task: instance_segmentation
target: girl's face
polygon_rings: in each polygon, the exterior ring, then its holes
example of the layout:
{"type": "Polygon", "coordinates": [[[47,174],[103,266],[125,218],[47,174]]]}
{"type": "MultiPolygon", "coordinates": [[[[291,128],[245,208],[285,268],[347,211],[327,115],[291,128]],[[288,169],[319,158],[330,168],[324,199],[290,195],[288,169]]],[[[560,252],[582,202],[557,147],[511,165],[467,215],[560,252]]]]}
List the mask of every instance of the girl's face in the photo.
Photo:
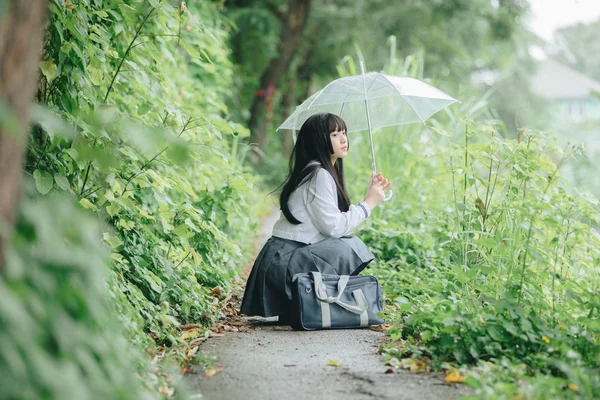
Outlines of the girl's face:
{"type": "Polygon", "coordinates": [[[333,164],[339,158],[343,158],[347,156],[348,150],[348,140],[347,135],[345,130],[339,131],[336,130],[330,133],[330,137],[332,145],[333,150],[333,154],[331,154],[331,160],[333,164]]]}

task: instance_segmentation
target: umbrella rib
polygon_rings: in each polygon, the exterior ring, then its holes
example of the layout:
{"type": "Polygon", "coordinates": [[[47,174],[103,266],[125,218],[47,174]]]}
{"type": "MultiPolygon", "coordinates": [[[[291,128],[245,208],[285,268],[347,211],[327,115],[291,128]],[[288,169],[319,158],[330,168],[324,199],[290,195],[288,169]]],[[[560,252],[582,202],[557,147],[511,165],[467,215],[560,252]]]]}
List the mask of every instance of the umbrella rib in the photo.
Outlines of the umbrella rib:
{"type": "Polygon", "coordinates": [[[309,106],[304,109],[311,109],[309,108],[313,106],[312,105],[320,96],[325,90],[328,87],[336,81],[331,81],[333,82],[328,83],[315,97],[309,106]]]}
{"type": "Polygon", "coordinates": [[[412,108],[414,112],[422,123],[426,123],[425,122],[420,116],[411,103],[407,101],[404,97],[399,91],[397,87],[389,80],[385,74],[381,74],[391,85],[396,91],[401,98],[412,108]]]}
{"type": "Polygon", "coordinates": [[[340,80],[338,83],[347,87],[360,93],[360,90],[355,88],[355,87],[352,86],[347,84],[344,82],[340,80]]]}
{"type": "MultiPolygon", "coordinates": [[[[346,95],[342,103],[342,105],[339,112],[339,116],[341,117],[341,115],[345,106],[346,102],[346,100],[348,97],[350,93],[348,90],[346,93],[346,95]]],[[[360,90],[357,89],[352,86],[346,84],[342,82],[339,83],[341,83],[347,87],[354,90],[359,92],[360,94],[360,90]]]]}

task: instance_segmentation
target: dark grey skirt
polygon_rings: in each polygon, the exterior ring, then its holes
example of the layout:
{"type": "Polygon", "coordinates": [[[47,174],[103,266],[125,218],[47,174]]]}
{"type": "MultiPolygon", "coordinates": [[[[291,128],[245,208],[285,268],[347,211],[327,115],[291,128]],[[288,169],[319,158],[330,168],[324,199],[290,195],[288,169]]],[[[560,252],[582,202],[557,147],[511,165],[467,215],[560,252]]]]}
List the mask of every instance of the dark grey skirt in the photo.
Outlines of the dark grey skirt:
{"type": "Polygon", "coordinates": [[[318,271],[324,274],[351,275],[357,275],[373,260],[374,256],[363,242],[356,237],[347,236],[340,238],[331,238],[308,245],[303,243],[276,237],[269,238],[257,257],[247,282],[241,309],[241,314],[266,317],[288,315],[291,304],[291,285],[293,274],[318,271]]]}

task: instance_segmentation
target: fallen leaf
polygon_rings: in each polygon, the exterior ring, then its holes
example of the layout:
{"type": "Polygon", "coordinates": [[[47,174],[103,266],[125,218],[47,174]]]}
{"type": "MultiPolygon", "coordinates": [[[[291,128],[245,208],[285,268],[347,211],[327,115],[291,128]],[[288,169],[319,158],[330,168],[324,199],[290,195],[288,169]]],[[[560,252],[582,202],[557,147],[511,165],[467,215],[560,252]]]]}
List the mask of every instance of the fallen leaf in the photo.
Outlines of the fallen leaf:
{"type": "Polygon", "coordinates": [[[394,372],[393,368],[388,368],[385,372],[385,374],[393,374],[394,372]]]}
{"type": "Polygon", "coordinates": [[[195,339],[188,344],[192,347],[197,346],[206,340],[206,338],[205,337],[202,337],[195,339]]]}
{"type": "Polygon", "coordinates": [[[342,365],[342,362],[337,360],[330,360],[332,359],[328,360],[328,364],[326,365],[331,366],[338,367],[342,365]]]}
{"type": "Polygon", "coordinates": [[[205,371],[205,376],[209,377],[213,377],[216,374],[222,371],[222,368],[218,368],[216,369],[212,368],[205,371]]]}
{"type": "Polygon", "coordinates": [[[409,358],[401,360],[400,365],[402,368],[410,370],[412,372],[425,372],[426,370],[426,364],[423,360],[419,360],[411,358],[409,358]]]}
{"type": "Polygon", "coordinates": [[[192,328],[194,329],[187,330],[180,335],[180,338],[184,340],[190,339],[191,338],[195,338],[198,336],[199,332],[197,328],[192,328]]]}
{"type": "Polygon", "coordinates": [[[284,364],[284,367],[294,367],[297,365],[295,364],[284,364]]]}
{"type": "Polygon", "coordinates": [[[415,363],[411,364],[410,369],[411,372],[422,372],[426,371],[426,364],[424,361],[420,360],[414,360],[414,362],[415,363]]]}
{"type": "Polygon", "coordinates": [[[393,367],[397,368],[401,367],[401,363],[399,359],[395,358],[391,358],[391,359],[385,362],[384,365],[393,367]]]}
{"type": "Polygon", "coordinates": [[[174,389],[166,386],[163,386],[159,388],[159,392],[164,395],[168,397],[171,397],[174,393],[174,389]]]}
{"type": "Polygon", "coordinates": [[[220,287],[218,286],[214,288],[213,288],[211,292],[214,296],[219,297],[221,297],[222,293],[222,291],[220,287]]]}
{"type": "Polygon", "coordinates": [[[192,323],[188,324],[185,324],[180,326],[180,329],[183,330],[188,330],[194,328],[200,328],[201,326],[200,324],[192,323]]]}
{"type": "Polygon", "coordinates": [[[218,333],[212,333],[208,336],[211,337],[224,337],[225,335],[226,334],[218,333]]]}
{"type": "Polygon", "coordinates": [[[187,353],[187,357],[190,358],[195,355],[198,350],[199,347],[197,346],[193,346],[187,353]]]}
{"type": "Polygon", "coordinates": [[[369,327],[370,330],[382,332],[389,330],[392,326],[389,324],[384,324],[380,325],[374,325],[369,327]]]}
{"type": "Polygon", "coordinates": [[[444,379],[445,383],[463,383],[465,378],[468,376],[461,376],[459,371],[457,370],[453,370],[448,373],[444,379]]]}

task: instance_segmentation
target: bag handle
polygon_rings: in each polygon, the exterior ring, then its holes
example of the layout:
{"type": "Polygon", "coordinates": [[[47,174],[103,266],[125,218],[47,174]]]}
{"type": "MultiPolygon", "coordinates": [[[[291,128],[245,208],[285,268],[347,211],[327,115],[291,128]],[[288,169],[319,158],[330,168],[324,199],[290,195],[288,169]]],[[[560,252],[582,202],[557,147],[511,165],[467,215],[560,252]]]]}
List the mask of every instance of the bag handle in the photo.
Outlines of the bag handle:
{"type": "Polygon", "coordinates": [[[317,299],[323,302],[337,304],[348,311],[358,314],[362,314],[368,309],[368,303],[361,289],[354,290],[352,294],[356,301],[357,305],[353,305],[342,302],[340,298],[348,283],[349,279],[349,275],[342,275],[338,281],[338,295],[335,297],[327,295],[325,284],[323,283],[321,273],[316,271],[311,271],[315,286],[315,292],[317,299]]]}

